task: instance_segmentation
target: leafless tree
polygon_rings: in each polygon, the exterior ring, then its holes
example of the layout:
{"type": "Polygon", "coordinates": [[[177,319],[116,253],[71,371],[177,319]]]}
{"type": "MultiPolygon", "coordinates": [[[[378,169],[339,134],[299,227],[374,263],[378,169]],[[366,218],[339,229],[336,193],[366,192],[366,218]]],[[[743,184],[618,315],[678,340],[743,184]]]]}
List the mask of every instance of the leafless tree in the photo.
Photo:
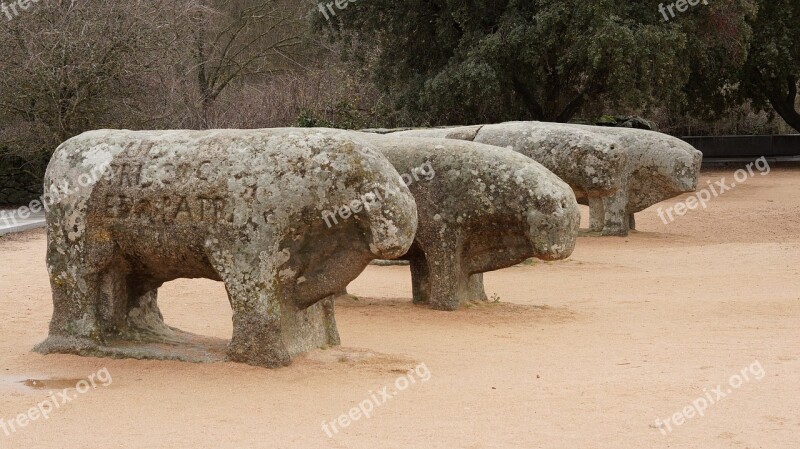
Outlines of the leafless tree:
{"type": "Polygon", "coordinates": [[[0,143],[0,147],[12,148],[16,155],[28,160],[36,160],[35,154],[49,155],[57,144],[78,133],[91,128],[133,126],[146,115],[141,99],[146,99],[163,49],[170,46],[170,35],[159,31],[170,27],[170,22],[159,2],[150,1],[121,2],[114,0],[97,0],[90,2],[67,1],[53,2],[40,2],[12,20],[0,20],[0,143]]]}
{"type": "Polygon", "coordinates": [[[303,52],[303,38],[307,35],[308,27],[305,19],[309,6],[303,2],[266,0],[256,1],[198,1],[192,6],[191,41],[194,45],[191,72],[196,79],[201,109],[202,127],[208,127],[210,110],[223,91],[235,82],[247,79],[262,79],[267,76],[285,73],[291,70],[304,69],[304,64],[299,58],[303,52]]]}

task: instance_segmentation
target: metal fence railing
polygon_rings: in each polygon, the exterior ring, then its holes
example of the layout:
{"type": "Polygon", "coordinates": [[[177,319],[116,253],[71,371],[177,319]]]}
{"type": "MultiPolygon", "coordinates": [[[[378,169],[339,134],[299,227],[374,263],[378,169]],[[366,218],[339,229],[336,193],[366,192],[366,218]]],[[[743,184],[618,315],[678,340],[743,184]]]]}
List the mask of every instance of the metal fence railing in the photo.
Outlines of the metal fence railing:
{"type": "Polygon", "coordinates": [[[682,139],[692,145],[703,153],[704,158],[753,158],[762,157],[773,158],[800,157],[800,134],[796,135],[775,135],[753,136],[721,136],[699,137],[683,137],[682,139]]]}

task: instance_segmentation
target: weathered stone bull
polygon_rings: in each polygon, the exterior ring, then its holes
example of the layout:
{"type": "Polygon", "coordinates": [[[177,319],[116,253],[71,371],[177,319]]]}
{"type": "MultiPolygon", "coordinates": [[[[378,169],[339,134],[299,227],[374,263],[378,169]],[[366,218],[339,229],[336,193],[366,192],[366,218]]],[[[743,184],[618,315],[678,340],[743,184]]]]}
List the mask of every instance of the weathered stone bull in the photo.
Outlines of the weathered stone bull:
{"type": "Polygon", "coordinates": [[[381,154],[344,136],[294,129],[265,130],[163,131],[98,131],[85,133],[64,143],[56,151],[46,172],[45,189],[72,182],[91,173],[104,172],[102,176],[54,200],[47,213],[48,239],[47,261],[53,294],[54,309],[49,338],[37,347],[40,352],[160,358],[139,349],[133,351],[130,342],[169,342],[176,330],[165,325],[156,303],[157,288],[175,278],[205,278],[224,282],[233,311],[233,335],[227,350],[229,360],[270,367],[285,365],[301,352],[339,342],[330,295],[342,290],[375,258],[394,258],[406,253],[413,241],[417,223],[415,200],[393,167],[381,154]],[[379,206],[334,227],[326,226],[319,213],[358,199],[377,186],[389,193],[379,206]]]}
{"type": "MultiPolygon", "coordinates": [[[[500,124],[428,129],[403,130],[389,134],[397,136],[432,137],[466,140],[513,149],[541,163],[560,177],[572,187],[579,202],[590,206],[590,228],[605,235],[624,236],[635,226],[634,214],[656,203],[695,189],[703,154],[679,139],[660,133],[642,130],[540,122],[509,122],[500,124]]],[[[391,130],[372,130],[385,133],[391,130]]]]}
{"type": "Polygon", "coordinates": [[[593,218],[591,226],[593,231],[600,231],[609,235],[627,235],[630,229],[635,229],[635,214],[658,203],[682,194],[695,191],[702,162],[702,153],[683,140],[658,132],[636,129],[575,125],[569,125],[582,129],[588,128],[593,132],[616,141],[616,146],[625,153],[627,160],[626,170],[623,174],[622,187],[616,195],[604,201],[594,201],[581,192],[575,192],[579,203],[590,205],[590,217],[606,217],[603,219],[593,218]]]}
{"type": "Polygon", "coordinates": [[[487,145],[443,139],[420,139],[364,134],[364,139],[384,154],[398,172],[415,181],[408,184],[418,206],[419,224],[414,243],[409,252],[399,258],[410,260],[414,303],[428,303],[434,309],[454,310],[467,301],[486,299],[481,273],[512,266],[532,257],[548,260],[564,259],[571,254],[575,245],[580,219],[577,203],[569,186],[540,164],[512,151],[487,145]]]}

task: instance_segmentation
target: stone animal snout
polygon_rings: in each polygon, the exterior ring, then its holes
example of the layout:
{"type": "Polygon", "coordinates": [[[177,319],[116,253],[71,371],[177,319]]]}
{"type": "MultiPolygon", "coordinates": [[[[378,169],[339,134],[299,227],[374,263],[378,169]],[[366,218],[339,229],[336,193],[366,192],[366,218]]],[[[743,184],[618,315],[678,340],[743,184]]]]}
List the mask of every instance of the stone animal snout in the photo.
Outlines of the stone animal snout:
{"type": "Polygon", "coordinates": [[[549,261],[565,259],[570,256],[575,248],[580,221],[580,213],[574,196],[568,191],[570,195],[561,197],[557,196],[549,200],[549,207],[545,208],[538,207],[530,209],[527,214],[527,220],[529,227],[529,238],[536,258],[549,261]]]}
{"type": "Polygon", "coordinates": [[[676,191],[681,193],[692,192],[696,190],[699,172],[701,167],[703,155],[700,151],[692,148],[690,153],[677,157],[674,161],[673,172],[673,176],[668,178],[675,180],[675,187],[676,191]]]}
{"type": "Polygon", "coordinates": [[[366,207],[365,212],[368,218],[371,235],[370,250],[376,257],[384,259],[391,259],[399,257],[405,254],[413,241],[417,226],[417,213],[416,204],[406,186],[402,185],[386,191],[384,199],[370,207],[366,207]],[[394,194],[395,191],[403,194],[394,194]]]}

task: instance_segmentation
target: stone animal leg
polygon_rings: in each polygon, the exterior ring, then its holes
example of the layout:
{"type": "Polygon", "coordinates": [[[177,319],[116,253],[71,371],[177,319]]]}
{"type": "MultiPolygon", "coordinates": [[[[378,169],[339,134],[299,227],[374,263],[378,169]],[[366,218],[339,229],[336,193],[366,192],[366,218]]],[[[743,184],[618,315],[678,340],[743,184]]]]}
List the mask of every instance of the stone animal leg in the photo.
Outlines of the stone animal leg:
{"type": "Polygon", "coordinates": [[[292,360],[286,345],[282,340],[281,317],[281,306],[274,292],[266,290],[255,281],[247,281],[240,279],[225,279],[226,288],[233,310],[233,333],[228,350],[228,356],[230,360],[253,365],[272,367],[288,366],[292,360]]]}
{"type": "Polygon", "coordinates": [[[483,273],[477,273],[469,276],[467,283],[465,300],[469,301],[488,301],[488,298],[485,292],[483,281],[483,273]]]}
{"type": "Polygon", "coordinates": [[[431,290],[431,283],[430,272],[428,262],[424,256],[422,255],[410,259],[410,265],[412,280],[412,286],[413,304],[428,304],[430,300],[431,290]]]}
{"type": "Polygon", "coordinates": [[[283,339],[281,321],[282,309],[278,294],[271,288],[276,279],[263,279],[258,260],[250,261],[236,258],[233,254],[246,254],[241,250],[233,249],[229,251],[214,250],[209,252],[209,258],[214,268],[224,283],[233,312],[233,333],[228,349],[228,360],[259,366],[273,367],[288,366],[291,362],[291,355],[283,339]]]}
{"type": "Polygon", "coordinates": [[[339,335],[336,327],[332,295],[312,303],[308,306],[298,306],[296,298],[288,296],[276,270],[262,271],[263,261],[258,258],[246,259],[247,249],[234,247],[229,250],[208,249],[208,256],[212,265],[225,285],[233,311],[233,333],[228,349],[228,360],[272,368],[289,365],[293,357],[301,353],[339,343],[339,335]]]}
{"type": "Polygon", "coordinates": [[[134,332],[138,334],[148,334],[168,338],[174,335],[174,331],[164,323],[164,320],[157,303],[157,299],[158,285],[150,282],[128,277],[128,298],[126,318],[126,326],[129,332],[134,332]]]}
{"type": "Polygon", "coordinates": [[[462,303],[467,302],[469,275],[463,272],[460,258],[460,250],[457,245],[452,243],[443,245],[429,253],[428,258],[430,274],[429,280],[431,294],[429,300],[430,307],[438,310],[457,310],[462,303]]]}
{"type": "Polygon", "coordinates": [[[340,336],[335,318],[335,300],[338,295],[334,295],[320,301],[317,306],[321,308],[324,319],[324,330],[327,344],[333,346],[337,346],[341,344],[340,336]]]}
{"type": "Polygon", "coordinates": [[[603,198],[599,197],[588,197],[588,201],[590,209],[590,231],[597,232],[602,232],[605,224],[605,211],[603,198]]]}
{"type": "Polygon", "coordinates": [[[629,216],[626,212],[628,200],[627,195],[627,189],[623,187],[617,191],[614,195],[604,198],[605,224],[602,235],[607,236],[627,236],[629,231],[629,216]]]}
{"type": "MultiPolygon", "coordinates": [[[[468,280],[467,277],[459,273],[459,267],[451,263],[443,263],[431,266],[431,274],[430,278],[431,292],[429,303],[432,309],[453,311],[459,308],[464,298],[459,298],[459,285],[465,286],[468,280]]],[[[461,289],[463,293],[465,289],[461,289]]]]}
{"type": "Polygon", "coordinates": [[[105,337],[116,338],[125,334],[127,325],[126,320],[128,308],[129,296],[128,286],[126,281],[127,275],[127,268],[118,260],[106,267],[100,275],[99,280],[100,285],[97,306],[99,322],[102,328],[105,337]]]}
{"type": "Polygon", "coordinates": [[[47,261],[53,299],[54,310],[50,324],[48,339],[34,349],[43,353],[58,352],[63,353],[79,353],[103,343],[105,323],[97,305],[102,302],[104,278],[103,274],[113,258],[113,244],[90,246],[84,240],[83,248],[79,250],[78,242],[68,242],[59,229],[48,229],[49,239],[47,261]]]}
{"type": "Polygon", "coordinates": [[[157,289],[162,284],[145,277],[130,274],[128,265],[124,259],[117,257],[108,266],[101,275],[101,298],[98,304],[98,309],[106,338],[140,341],[166,341],[175,335],[174,331],[165,324],[157,303],[157,289]]]}
{"type": "Polygon", "coordinates": [[[44,342],[37,346],[36,350],[44,353],[57,352],[72,352],[84,347],[90,347],[102,342],[103,334],[97,315],[96,300],[99,296],[100,275],[96,273],[81,273],[81,268],[76,266],[75,270],[65,271],[53,271],[51,267],[50,280],[54,306],[54,310],[49,329],[49,338],[44,342]],[[81,284],[83,289],[79,288],[81,284]]]}
{"type": "Polygon", "coordinates": [[[636,230],[636,224],[635,215],[636,214],[633,213],[629,214],[629,229],[632,230],[636,230]]]}
{"type": "Polygon", "coordinates": [[[164,323],[163,317],[157,304],[157,291],[161,284],[146,277],[142,277],[129,273],[128,264],[121,258],[116,258],[101,275],[101,298],[98,304],[99,315],[103,326],[104,334],[108,338],[137,341],[168,341],[175,337],[175,332],[164,323]]]}

